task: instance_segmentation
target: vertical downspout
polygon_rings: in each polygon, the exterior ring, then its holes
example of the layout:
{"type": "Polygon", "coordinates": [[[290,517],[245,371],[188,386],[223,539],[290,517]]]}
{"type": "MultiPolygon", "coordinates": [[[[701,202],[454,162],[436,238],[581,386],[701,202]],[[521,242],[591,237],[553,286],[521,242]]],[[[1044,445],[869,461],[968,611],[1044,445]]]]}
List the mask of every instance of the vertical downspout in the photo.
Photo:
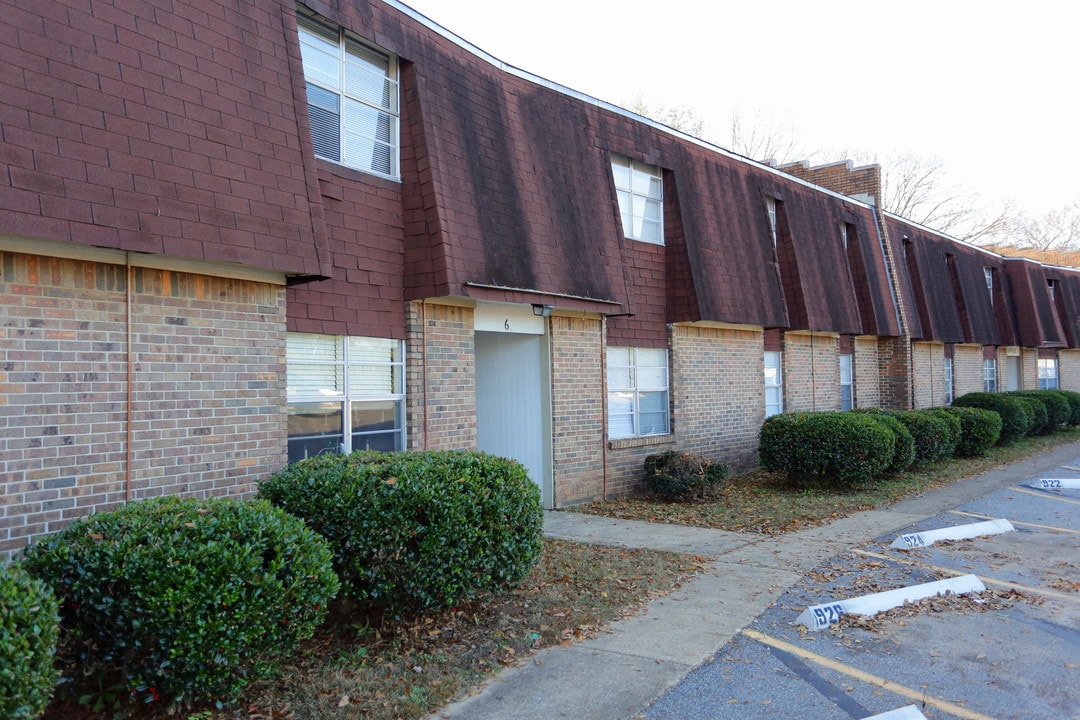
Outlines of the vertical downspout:
{"type": "Polygon", "coordinates": [[[426,299],[421,301],[421,306],[422,316],[421,320],[422,332],[422,354],[421,352],[423,382],[422,391],[423,417],[423,427],[424,435],[423,448],[425,451],[429,449],[428,428],[428,379],[427,356],[426,317],[426,299]]]}
{"type": "Polygon", "coordinates": [[[126,383],[126,450],[125,473],[125,502],[130,503],[132,498],[133,427],[133,364],[134,356],[132,344],[133,340],[132,319],[133,315],[132,306],[132,297],[134,281],[134,269],[130,263],[130,253],[125,253],[125,260],[127,276],[125,299],[126,303],[126,368],[127,372],[126,383]]]}
{"type": "Polygon", "coordinates": [[[607,466],[608,418],[607,384],[606,375],[606,316],[601,316],[601,380],[602,434],[602,499],[607,502],[608,496],[607,486],[608,476],[607,466]]]}

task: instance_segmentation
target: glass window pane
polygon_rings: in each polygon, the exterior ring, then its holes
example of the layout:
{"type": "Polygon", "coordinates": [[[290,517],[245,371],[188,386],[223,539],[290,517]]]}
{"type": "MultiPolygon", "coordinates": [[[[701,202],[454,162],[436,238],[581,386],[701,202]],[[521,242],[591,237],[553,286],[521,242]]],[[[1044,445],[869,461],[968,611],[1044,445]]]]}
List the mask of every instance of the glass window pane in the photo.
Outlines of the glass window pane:
{"type": "Polygon", "coordinates": [[[315,403],[291,404],[287,405],[288,451],[288,461],[291,463],[320,454],[339,452],[344,439],[343,428],[343,404],[335,403],[315,403]]]}
{"type": "Polygon", "coordinates": [[[668,403],[667,391],[661,392],[647,392],[639,393],[639,408],[642,414],[662,412],[666,414],[668,403]]]}
{"type": "Polygon", "coordinates": [[[660,348],[638,348],[636,352],[638,367],[653,367],[666,368],[667,364],[667,353],[666,349],[660,348]]]}
{"type": "Polygon", "coordinates": [[[624,414],[620,415],[609,414],[608,425],[608,436],[613,439],[625,438],[634,436],[633,419],[632,415],[628,415],[624,414]]]}
{"type": "Polygon", "coordinates": [[[609,416],[623,415],[632,416],[633,412],[633,393],[623,392],[613,392],[608,394],[608,410],[609,416]]]}
{"type": "Polygon", "coordinates": [[[300,46],[305,79],[310,82],[316,82],[336,90],[340,90],[340,57],[337,34],[317,24],[300,21],[299,27],[300,46]]]}
{"type": "Polygon", "coordinates": [[[641,223],[638,233],[638,239],[646,242],[658,244],[663,244],[663,237],[662,224],[657,222],[646,221],[641,223]]]}
{"type": "Polygon", "coordinates": [[[667,418],[667,412],[648,413],[642,412],[640,418],[639,436],[665,434],[668,432],[667,418]]]}
{"type": "Polygon", "coordinates": [[[287,362],[317,361],[322,362],[343,362],[343,349],[341,338],[336,336],[305,333],[291,333],[287,334],[287,362]]]}
{"type": "Polygon", "coordinates": [[[652,200],[647,200],[638,204],[642,207],[642,213],[645,221],[658,222],[662,220],[662,203],[652,200]]]}
{"type": "Polygon", "coordinates": [[[612,169],[614,182],[617,189],[622,190],[630,190],[630,171],[628,161],[624,158],[613,158],[612,163],[612,169]]]}
{"type": "Polygon", "coordinates": [[[659,368],[639,366],[637,375],[638,379],[637,386],[639,390],[667,389],[667,375],[666,368],[660,367],[659,368]]]}

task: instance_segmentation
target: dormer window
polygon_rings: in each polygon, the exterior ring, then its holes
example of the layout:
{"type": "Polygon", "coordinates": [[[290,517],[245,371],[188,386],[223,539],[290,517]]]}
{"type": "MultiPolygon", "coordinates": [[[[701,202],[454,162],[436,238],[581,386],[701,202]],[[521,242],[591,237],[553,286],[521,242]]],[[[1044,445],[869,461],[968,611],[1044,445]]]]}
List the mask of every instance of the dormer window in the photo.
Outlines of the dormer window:
{"type": "Polygon", "coordinates": [[[991,305],[993,304],[993,294],[994,288],[993,273],[993,269],[989,267],[984,267],[984,276],[987,289],[989,294],[991,305]]]}
{"type": "MultiPolygon", "coordinates": [[[[765,197],[766,210],[774,249],[777,245],[778,232],[777,227],[777,214],[776,199],[772,197],[765,197]]],[[[846,237],[845,242],[846,245],[846,237]]]]}
{"type": "Polygon", "coordinates": [[[1053,279],[1048,279],[1047,284],[1049,296],[1052,302],[1056,300],[1056,287],[1057,281],[1053,279]]]}
{"type": "Polygon", "coordinates": [[[298,15],[299,38],[308,99],[308,106],[315,156],[359,170],[390,178],[398,178],[399,128],[398,66],[395,57],[348,35],[341,29],[306,15],[298,15]]]}
{"type": "Polygon", "coordinates": [[[624,156],[612,155],[612,170],[625,237],[635,240],[660,245],[664,245],[663,224],[663,187],[661,169],[657,167],[638,162],[624,156]]]}

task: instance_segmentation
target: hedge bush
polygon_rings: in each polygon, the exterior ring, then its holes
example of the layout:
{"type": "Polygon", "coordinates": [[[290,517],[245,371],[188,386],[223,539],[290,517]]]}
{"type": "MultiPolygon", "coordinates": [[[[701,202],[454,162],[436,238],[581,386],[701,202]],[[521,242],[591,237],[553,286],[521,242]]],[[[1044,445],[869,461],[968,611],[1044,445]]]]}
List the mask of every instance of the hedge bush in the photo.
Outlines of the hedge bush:
{"type": "Polygon", "coordinates": [[[281,657],[291,651],[300,639],[311,635],[338,589],[327,544],[299,520],[264,502],[244,502],[220,498],[205,500],[164,497],[141,501],[73,523],[68,528],[29,547],[24,554],[28,569],[50,585],[61,601],[62,628],[70,635],[62,652],[75,651],[82,671],[75,679],[78,693],[83,679],[90,694],[119,683],[145,699],[232,701],[250,681],[272,675],[281,657]]]}
{"type": "Polygon", "coordinates": [[[725,463],[711,461],[699,456],[672,450],[661,453],[650,455],[645,458],[644,465],[646,484],[653,494],[665,500],[678,500],[693,495],[700,495],[707,489],[721,483],[727,476],[728,469],[725,463]]]}
{"type": "Polygon", "coordinates": [[[829,479],[851,484],[867,483],[887,469],[892,459],[896,441],[893,432],[883,423],[867,414],[848,412],[819,412],[815,413],[787,413],[775,415],[767,419],[760,432],[759,453],[762,467],[766,470],[784,472],[796,480],[829,479]]]}
{"type": "Polygon", "coordinates": [[[0,563],[0,717],[12,720],[34,719],[45,709],[57,680],[54,659],[59,629],[56,598],[46,584],[32,577],[18,564],[0,563]]]}
{"type": "Polygon", "coordinates": [[[1026,435],[1044,435],[1052,432],[1046,405],[1041,398],[1032,396],[1009,393],[1009,394],[1025,405],[1031,414],[1032,420],[1026,435]]]}
{"type": "Polygon", "coordinates": [[[1066,399],[1070,406],[1070,417],[1067,423],[1071,426],[1080,426],[1080,392],[1061,390],[1056,390],[1057,393],[1066,399]]]}
{"type": "Polygon", "coordinates": [[[914,440],[915,450],[915,464],[932,463],[949,456],[953,451],[958,434],[948,422],[934,412],[918,411],[899,411],[892,414],[909,430],[914,440]]]}
{"type": "Polygon", "coordinates": [[[960,440],[956,447],[955,455],[963,457],[973,457],[985,455],[999,440],[1002,426],[1001,416],[996,412],[979,408],[954,406],[942,409],[953,415],[959,420],[961,428],[961,435],[960,440]]]}
{"type": "Polygon", "coordinates": [[[1024,391],[1015,391],[1011,394],[1034,398],[1042,402],[1046,409],[1048,426],[1046,432],[1054,432],[1060,427],[1069,423],[1072,415],[1072,409],[1068,399],[1061,393],[1055,390],[1028,390],[1024,391]]]}
{"type": "Polygon", "coordinates": [[[259,485],[260,496],[302,518],[331,542],[336,566],[347,593],[362,602],[378,605],[397,613],[447,607],[483,591],[503,590],[519,583],[539,559],[543,521],[539,490],[520,463],[480,452],[457,451],[389,453],[365,452],[312,457],[279,471],[259,485]]]}
{"type": "Polygon", "coordinates": [[[1004,445],[1010,444],[1026,435],[1032,427],[1034,422],[1033,412],[1029,405],[1016,396],[999,393],[974,392],[966,394],[954,399],[953,407],[974,407],[994,411],[1001,417],[1002,426],[998,443],[1004,445]]]}
{"type": "Polygon", "coordinates": [[[954,415],[948,412],[946,408],[942,407],[931,407],[919,410],[918,413],[928,414],[941,420],[945,423],[942,428],[945,432],[944,440],[945,444],[943,458],[954,457],[955,450],[962,438],[962,426],[958,418],[954,415]]]}
{"type": "Polygon", "coordinates": [[[914,439],[911,433],[890,411],[873,408],[855,410],[856,412],[865,414],[883,424],[893,433],[895,441],[892,458],[886,470],[887,472],[898,473],[907,469],[915,461],[915,446],[914,439]]]}

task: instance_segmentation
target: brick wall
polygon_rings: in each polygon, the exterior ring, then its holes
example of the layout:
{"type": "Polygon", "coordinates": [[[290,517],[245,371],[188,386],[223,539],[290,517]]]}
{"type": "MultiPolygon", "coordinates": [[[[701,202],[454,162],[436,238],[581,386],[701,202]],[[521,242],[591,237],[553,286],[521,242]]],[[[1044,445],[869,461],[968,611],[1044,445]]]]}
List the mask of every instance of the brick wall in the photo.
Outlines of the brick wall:
{"type": "Polygon", "coordinates": [[[954,396],[958,397],[971,392],[983,392],[983,352],[981,346],[973,345],[963,345],[957,344],[954,349],[954,396]]]}
{"type": "Polygon", "coordinates": [[[784,374],[784,408],[785,412],[836,410],[840,408],[838,339],[835,335],[787,333],[784,339],[783,366],[784,374]]]}
{"type": "Polygon", "coordinates": [[[912,364],[912,346],[906,337],[891,338],[883,337],[877,341],[882,408],[904,410],[912,408],[911,382],[912,364]]]}
{"type": "Polygon", "coordinates": [[[879,363],[878,343],[876,338],[854,338],[853,362],[854,382],[854,404],[856,408],[874,408],[881,406],[881,381],[879,363]]]}
{"type": "Polygon", "coordinates": [[[1080,350],[1072,349],[1063,349],[1058,351],[1059,369],[1059,388],[1065,390],[1080,391],[1080,350]]]}
{"type": "Polygon", "coordinates": [[[440,449],[477,448],[474,325],[472,308],[411,301],[408,305],[407,393],[408,443],[410,449],[440,449]]]}
{"type": "Polygon", "coordinates": [[[137,268],[131,293],[132,377],[130,410],[128,402],[128,273],[124,266],[0,252],[0,528],[0,553],[10,554],[36,535],[58,530],[75,518],[113,507],[130,495],[134,499],[166,493],[201,496],[249,493],[254,482],[285,463],[284,287],[261,283],[137,268]],[[129,428],[132,436],[130,469],[127,461],[129,428]]]}
{"type": "Polygon", "coordinates": [[[550,321],[550,331],[552,391],[551,395],[554,504],[558,507],[600,499],[604,496],[605,427],[604,344],[602,322],[600,318],[553,316],[550,321]]]}
{"type": "Polygon", "coordinates": [[[1038,389],[1038,363],[1037,365],[1039,350],[1032,348],[1021,348],[1021,385],[1022,389],[1038,389]]]}
{"type": "Polygon", "coordinates": [[[929,342],[916,342],[912,344],[913,368],[913,405],[915,409],[945,405],[945,382],[944,369],[945,347],[943,343],[929,342]]]}
{"type": "Polygon", "coordinates": [[[779,170],[845,195],[867,194],[877,198],[882,198],[881,183],[881,170],[878,164],[855,167],[850,160],[818,166],[812,166],[804,162],[799,162],[778,166],[779,170]]]}
{"type": "Polygon", "coordinates": [[[763,333],[758,330],[708,328],[676,324],[672,331],[671,387],[673,409],[673,426],[680,449],[727,463],[734,473],[757,466],[758,433],[764,418],[763,333]]]}

